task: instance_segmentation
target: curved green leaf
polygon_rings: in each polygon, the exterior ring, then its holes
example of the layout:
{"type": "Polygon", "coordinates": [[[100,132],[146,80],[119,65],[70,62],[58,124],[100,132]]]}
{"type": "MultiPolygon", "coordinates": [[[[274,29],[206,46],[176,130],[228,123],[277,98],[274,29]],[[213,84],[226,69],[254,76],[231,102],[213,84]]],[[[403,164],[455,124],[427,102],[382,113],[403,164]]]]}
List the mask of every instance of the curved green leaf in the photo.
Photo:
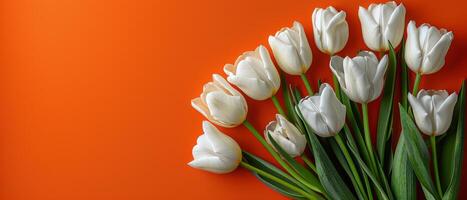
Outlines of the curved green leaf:
{"type": "MultiPolygon", "coordinates": [[[[250,153],[243,151],[243,157],[245,161],[251,165],[269,173],[273,175],[298,187],[300,187],[298,182],[287,174],[271,164],[261,158],[257,157],[250,153]]],[[[272,189],[288,197],[295,199],[306,199],[304,196],[291,190],[288,188],[270,179],[257,174],[258,173],[253,173],[259,180],[272,189]]]]}
{"type": "Polygon", "coordinates": [[[436,200],[441,199],[439,195],[436,190],[431,178],[429,167],[429,156],[428,149],[422,137],[414,123],[411,118],[403,107],[399,104],[400,115],[403,132],[403,136],[407,145],[406,144],[406,148],[411,167],[414,171],[418,179],[422,186],[427,190],[423,190],[427,192],[426,196],[432,195],[436,200]]]}
{"type": "Polygon", "coordinates": [[[416,200],[416,178],[410,166],[405,148],[405,144],[403,135],[401,135],[398,142],[395,153],[392,167],[391,180],[391,187],[394,195],[397,200],[416,200]]]}
{"type": "Polygon", "coordinates": [[[392,118],[393,106],[394,92],[396,76],[396,67],[397,63],[396,56],[394,49],[391,43],[389,43],[390,50],[389,51],[389,64],[388,68],[386,72],[386,78],[383,91],[382,98],[379,109],[379,114],[377,126],[377,150],[379,159],[382,166],[386,165],[385,164],[385,157],[388,153],[388,150],[390,154],[392,150],[385,147],[389,146],[390,148],[391,129],[390,127],[392,118]]]}
{"type": "Polygon", "coordinates": [[[458,107],[458,111],[456,127],[456,131],[449,134],[442,144],[442,161],[443,159],[442,166],[443,168],[442,175],[447,177],[449,181],[443,181],[447,186],[443,196],[443,200],[452,200],[457,199],[457,194],[458,196],[462,169],[462,163],[464,151],[464,145],[465,113],[466,110],[465,105],[465,81],[463,81],[458,101],[456,107],[458,107]]]}
{"type": "Polygon", "coordinates": [[[286,161],[295,171],[309,183],[314,187],[313,190],[320,192],[324,191],[323,187],[316,176],[311,173],[310,171],[300,164],[294,159],[284,150],[283,150],[281,146],[277,144],[277,143],[272,136],[268,133],[269,140],[270,140],[273,146],[286,161]]]}
{"type": "Polygon", "coordinates": [[[368,176],[370,179],[372,181],[379,192],[380,195],[383,199],[388,200],[390,199],[382,187],[373,173],[364,162],[359,155],[358,152],[357,148],[354,146],[349,142],[348,141],[348,145],[355,156],[356,159],[360,166],[368,176]]]}
{"type": "MultiPolygon", "coordinates": [[[[345,184],[343,180],[332,163],[318,139],[309,127],[307,123],[304,123],[305,128],[308,133],[307,135],[310,139],[316,164],[318,176],[324,189],[331,199],[340,200],[355,200],[355,197],[349,188],[345,184]]],[[[297,107],[295,108],[300,119],[303,121],[302,115],[297,107]]]]}

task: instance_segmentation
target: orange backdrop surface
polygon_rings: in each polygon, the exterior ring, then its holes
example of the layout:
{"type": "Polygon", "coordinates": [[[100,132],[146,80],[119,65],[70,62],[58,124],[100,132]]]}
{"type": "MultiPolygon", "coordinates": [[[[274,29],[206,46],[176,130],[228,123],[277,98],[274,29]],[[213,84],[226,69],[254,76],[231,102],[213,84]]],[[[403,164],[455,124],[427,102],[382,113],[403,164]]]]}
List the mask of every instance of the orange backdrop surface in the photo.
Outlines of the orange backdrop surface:
{"type": "MultiPolygon", "coordinates": [[[[267,36],[297,20],[303,23],[313,50],[314,60],[308,75],[315,86],[318,78],[331,82],[327,56],[318,51],[312,40],[311,14],[314,8],[331,5],[346,11],[350,29],[350,40],[341,55],[354,55],[357,50],[365,48],[357,15],[358,5],[368,6],[372,1],[356,1],[340,0],[330,1],[296,0],[292,1],[250,0],[234,0],[230,1],[208,0],[185,1],[179,0],[162,1],[126,0],[101,1],[89,0],[64,1],[60,0],[17,0],[1,2],[0,10],[0,200],[16,200],[149,199],[285,199],[257,181],[251,174],[242,169],[228,175],[216,175],[193,169],[185,164],[191,160],[191,149],[201,131],[202,116],[191,108],[190,100],[200,94],[203,84],[211,79],[211,73],[221,73],[224,63],[233,63],[238,55],[261,44],[267,45],[267,36]]],[[[465,55],[467,40],[467,27],[465,23],[466,4],[453,0],[433,1],[404,1],[407,11],[407,19],[413,19],[420,23],[425,22],[454,31],[455,39],[448,54],[445,67],[438,73],[424,77],[421,88],[457,90],[463,78],[467,77],[467,59],[465,55]]],[[[260,130],[273,118],[274,108],[271,102],[254,102],[249,100],[250,111],[249,118],[260,130]]],[[[265,151],[243,127],[223,130],[238,141],[243,148],[269,159],[265,151]]],[[[467,178],[463,178],[463,198],[467,198],[467,178]]],[[[374,126],[377,104],[373,102],[371,117],[374,126]]],[[[296,77],[288,77],[297,83],[296,77]]]]}

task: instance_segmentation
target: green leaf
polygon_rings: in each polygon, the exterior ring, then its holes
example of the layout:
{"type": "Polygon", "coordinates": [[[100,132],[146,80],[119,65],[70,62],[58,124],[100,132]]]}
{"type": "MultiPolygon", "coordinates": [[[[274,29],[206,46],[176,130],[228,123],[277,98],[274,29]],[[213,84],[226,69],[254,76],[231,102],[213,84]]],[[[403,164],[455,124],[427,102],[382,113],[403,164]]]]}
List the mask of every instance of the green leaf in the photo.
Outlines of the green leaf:
{"type": "MultiPolygon", "coordinates": [[[[306,131],[308,132],[307,136],[310,138],[317,169],[317,173],[322,185],[327,193],[331,199],[338,200],[355,200],[354,196],[350,189],[347,187],[326,153],[323,147],[316,136],[311,130],[307,123],[304,123],[306,131]]],[[[297,113],[303,122],[303,118],[297,106],[296,109],[297,113]]]]}
{"type": "Polygon", "coordinates": [[[357,181],[356,180],[352,173],[345,157],[339,146],[335,140],[329,140],[330,145],[340,165],[344,170],[351,182],[353,187],[356,192],[358,199],[365,200],[366,198],[366,194],[362,193],[358,187],[357,181]]]}
{"type": "MultiPolygon", "coordinates": [[[[271,174],[298,187],[300,187],[298,182],[287,174],[271,164],[261,158],[257,157],[250,153],[243,151],[243,159],[248,163],[253,166],[271,174]]],[[[270,179],[257,174],[258,173],[253,173],[259,180],[272,189],[288,197],[295,199],[306,199],[304,196],[291,190],[288,188],[270,179]]],[[[310,189],[308,192],[314,193],[310,189]]]]}
{"type": "Polygon", "coordinates": [[[370,160],[368,149],[366,148],[366,144],[363,138],[363,133],[360,131],[362,130],[361,125],[361,117],[358,110],[357,105],[350,101],[350,100],[345,93],[341,93],[341,99],[342,103],[346,106],[346,117],[349,122],[350,122],[356,141],[358,145],[357,146],[366,163],[372,162],[370,160]]]}
{"type": "Polygon", "coordinates": [[[294,112],[293,109],[292,99],[291,98],[285,75],[281,71],[280,75],[281,77],[281,85],[283,93],[284,102],[286,107],[287,113],[287,118],[293,123],[295,123],[295,119],[293,117],[291,113],[294,112]]]}
{"type": "Polygon", "coordinates": [[[447,177],[449,181],[445,181],[447,187],[443,196],[443,200],[452,200],[457,199],[457,194],[458,196],[462,169],[462,163],[464,151],[464,142],[465,114],[466,110],[465,105],[465,81],[463,81],[460,93],[458,99],[456,107],[458,107],[457,126],[456,131],[449,134],[445,140],[442,145],[442,169],[443,167],[442,175],[447,177]]]}
{"type": "Polygon", "coordinates": [[[401,72],[401,93],[400,102],[405,109],[407,110],[408,108],[408,100],[409,84],[408,69],[405,60],[405,40],[402,40],[400,54],[401,72]]]}
{"type": "Polygon", "coordinates": [[[391,184],[392,190],[394,195],[397,200],[416,200],[416,178],[410,165],[407,154],[405,149],[405,145],[404,136],[400,135],[398,143],[395,152],[394,158],[392,166],[391,180],[391,184]]]}
{"type": "Polygon", "coordinates": [[[386,194],[389,198],[389,199],[393,199],[392,191],[386,176],[383,170],[383,168],[379,162],[377,160],[376,166],[377,164],[377,169],[379,174],[380,182],[382,182],[382,186],[384,187],[386,194]]]}
{"type": "MultiPolygon", "coordinates": [[[[381,103],[379,109],[379,114],[377,126],[377,148],[378,156],[382,166],[386,165],[385,164],[385,156],[388,154],[386,146],[390,146],[390,141],[391,129],[390,127],[392,118],[393,106],[394,93],[396,76],[396,67],[397,63],[396,56],[394,49],[391,43],[389,43],[390,50],[389,51],[389,65],[386,74],[386,80],[384,86],[382,98],[381,103]]],[[[389,153],[391,150],[389,147],[389,153]]]]}
{"type": "MultiPolygon", "coordinates": [[[[364,170],[360,167],[359,170],[363,178],[366,189],[368,193],[367,198],[368,196],[373,197],[371,186],[369,182],[368,177],[364,170]]],[[[349,146],[353,146],[353,147],[357,146],[350,130],[348,126],[346,124],[344,127],[344,131],[346,138],[347,143],[349,143],[349,146]]],[[[353,155],[355,156],[359,156],[361,157],[360,153],[359,155],[353,155]]],[[[366,152],[366,147],[365,150],[366,152]]]]}
{"type": "Polygon", "coordinates": [[[428,149],[423,139],[413,121],[404,108],[401,105],[399,106],[401,122],[403,131],[403,136],[407,145],[405,146],[411,166],[415,173],[419,181],[429,194],[426,194],[426,196],[431,195],[436,199],[440,199],[440,197],[436,190],[431,178],[430,174],[429,165],[429,156],[428,149]]]}
{"type": "Polygon", "coordinates": [[[348,141],[348,145],[353,154],[360,166],[374,184],[380,195],[383,199],[388,200],[390,199],[382,187],[373,173],[368,167],[359,155],[358,152],[357,148],[349,142],[348,141]]]}
{"type": "Polygon", "coordinates": [[[292,168],[302,177],[311,185],[315,188],[311,188],[318,192],[322,192],[324,191],[323,187],[316,176],[303,166],[300,164],[294,159],[284,150],[283,150],[281,146],[277,144],[277,143],[272,136],[268,133],[269,140],[270,140],[273,146],[281,155],[292,168]]]}

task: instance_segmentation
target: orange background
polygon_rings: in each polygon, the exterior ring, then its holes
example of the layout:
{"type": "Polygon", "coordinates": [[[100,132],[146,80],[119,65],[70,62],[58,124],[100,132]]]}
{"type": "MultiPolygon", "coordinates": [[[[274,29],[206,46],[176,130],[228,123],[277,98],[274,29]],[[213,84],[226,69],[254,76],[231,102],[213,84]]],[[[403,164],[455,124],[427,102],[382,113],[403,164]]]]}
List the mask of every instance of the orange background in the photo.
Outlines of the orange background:
{"type": "MultiPolygon", "coordinates": [[[[191,149],[201,131],[202,116],[191,108],[189,100],[200,94],[203,83],[210,81],[212,73],[221,73],[224,63],[232,63],[242,52],[253,49],[260,44],[267,44],[267,36],[297,20],[303,23],[313,50],[313,64],[308,74],[315,87],[317,78],[329,81],[328,57],[319,52],[314,45],[310,17],[314,8],[331,5],[346,11],[350,29],[350,40],[341,55],[353,55],[357,50],[365,48],[357,15],[358,5],[368,6],[372,1],[354,1],[342,0],[328,1],[296,0],[292,1],[250,0],[143,1],[129,0],[100,1],[90,0],[64,1],[60,0],[17,0],[1,2],[0,10],[0,200],[67,199],[269,199],[284,199],[242,169],[228,175],[215,175],[190,168],[185,164],[191,160],[191,149]]],[[[467,27],[465,23],[466,5],[454,0],[431,1],[405,1],[408,19],[415,19],[419,24],[425,22],[454,31],[455,38],[447,57],[446,66],[437,74],[424,77],[421,88],[457,90],[462,79],[467,77],[467,59],[464,53],[467,49],[467,27]]],[[[249,101],[249,118],[260,130],[273,118],[274,108],[270,101],[258,102],[249,101]]],[[[265,151],[243,127],[223,130],[238,141],[243,148],[269,159],[265,151]]],[[[375,123],[377,103],[373,103],[372,119],[375,123]]],[[[467,189],[467,179],[463,178],[463,190],[467,189]]],[[[298,83],[297,77],[288,77],[298,83]]],[[[465,192],[460,197],[467,197],[465,192]]]]}

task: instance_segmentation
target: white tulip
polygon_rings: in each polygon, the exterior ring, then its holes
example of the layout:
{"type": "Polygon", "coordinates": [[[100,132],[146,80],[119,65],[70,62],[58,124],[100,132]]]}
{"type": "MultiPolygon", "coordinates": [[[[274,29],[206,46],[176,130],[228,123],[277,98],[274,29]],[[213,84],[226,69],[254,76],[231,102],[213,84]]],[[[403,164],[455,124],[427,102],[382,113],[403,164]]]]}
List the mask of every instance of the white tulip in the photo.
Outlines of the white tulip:
{"type": "Polygon", "coordinates": [[[346,44],[348,40],[349,35],[349,31],[348,24],[346,20],[346,13],[343,11],[338,12],[334,7],[331,6],[325,9],[317,8],[313,11],[312,19],[313,29],[315,42],[320,51],[329,55],[333,55],[338,52],[342,50],[346,44]]]}
{"type": "Polygon", "coordinates": [[[443,90],[433,91],[435,90],[421,90],[418,94],[416,98],[411,94],[409,92],[408,99],[413,110],[415,121],[420,130],[425,134],[430,136],[434,135],[437,136],[445,133],[448,129],[450,125],[452,120],[453,112],[455,105],[457,101],[457,95],[454,91],[450,96],[447,91],[443,90]]]}
{"type": "Polygon", "coordinates": [[[306,145],[306,140],[305,135],[301,134],[301,132],[290,122],[286,118],[279,114],[276,114],[276,120],[269,123],[266,127],[264,132],[265,136],[267,142],[273,146],[269,137],[268,134],[272,137],[277,144],[292,157],[296,157],[302,155],[305,149],[306,145]]]}
{"type": "Polygon", "coordinates": [[[304,118],[306,122],[313,130],[316,134],[322,137],[330,137],[336,135],[343,127],[345,123],[346,108],[337,98],[332,88],[329,84],[325,83],[320,86],[319,94],[309,97],[304,98],[299,102],[298,107],[304,118]]]}
{"type": "Polygon", "coordinates": [[[194,146],[192,152],[194,160],[187,164],[194,168],[220,174],[228,173],[234,171],[238,166],[242,159],[242,152],[240,146],[230,137],[226,135],[221,132],[213,125],[207,121],[203,121],[203,128],[204,134],[198,137],[197,141],[197,145],[194,146]]]}
{"type": "Polygon", "coordinates": [[[358,13],[361,24],[364,41],[367,46],[371,49],[375,51],[382,52],[389,50],[389,45],[388,41],[392,44],[394,48],[398,46],[402,39],[404,31],[405,23],[405,16],[406,12],[405,8],[403,4],[398,5],[393,1],[382,4],[372,4],[366,9],[362,7],[359,7],[359,11],[358,13]]]}
{"type": "Polygon", "coordinates": [[[405,48],[405,60],[408,66],[413,72],[423,74],[431,74],[437,72],[444,66],[445,58],[454,36],[452,32],[448,32],[444,29],[438,29],[435,27],[428,24],[423,24],[417,28],[414,21],[410,21],[407,27],[407,40],[405,48]]]}
{"type": "Polygon", "coordinates": [[[376,56],[371,51],[361,51],[358,56],[353,58],[347,57],[343,58],[338,56],[334,56],[331,58],[330,65],[332,71],[337,78],[343,91],[352,101],[360,103],[367,103],[372,101],[379,97],[382,91],[384,83],[384,77],[388,64],[388,58],[386,54],[379,62],[376,56]]]}
{"type": "Polygon", "coordinates": [[[303,27],[300,23],[295,21],[292,28],[283,28],[274,35],[276,36],[269,36],[268,40],[273,52],[275,58],[280,68],[285,72],[291,75],[300,75],[305,73],[309,68],[311,64],[312,60],[312,53],[303,27]]]}
{"type": "Polygon", "coordinates": [[[278,72],[275,67],[266,48],[261,45],[254,51],[250,51],[246,52],[239,57],[234,64],[228,64],[224,66],[224,71],[228,76],[227,80],[232,84],[240,88],[248,96],[256,100],[264,100],[272,97],[278,90],[280,86],[280,78],[278,72]]]}
{"type": "Polygon", "coordinates": [[[231,86],[229,85],[227,81],[218,74],[213,74],[213,82],[210,82],[204,85],[203,92],[200,97],[196,98],[191,101],[192,107],[202,114],[210,121],[220,126],[227,127],[234,127],[240,125],[246,119],[247,111],[248,110],[246,101],[242,95],[236,90],[231,86]]]}

